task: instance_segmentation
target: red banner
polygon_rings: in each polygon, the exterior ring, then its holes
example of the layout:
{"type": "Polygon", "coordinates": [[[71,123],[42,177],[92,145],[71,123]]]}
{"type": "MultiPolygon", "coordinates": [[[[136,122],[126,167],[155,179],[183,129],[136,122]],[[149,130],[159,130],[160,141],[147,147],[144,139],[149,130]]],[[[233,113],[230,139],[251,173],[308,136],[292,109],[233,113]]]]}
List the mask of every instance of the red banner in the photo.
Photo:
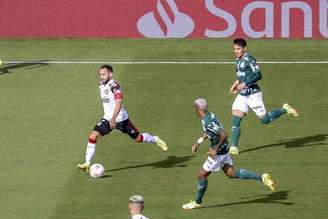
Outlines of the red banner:
{"type": "Polygon", "coordinates": [[[265,1],[245,0],[232,1],[222,0],[87,0],[34,0],[30,1],[24,0],[0,0],[0,37],[74,37],[127,38],[141,38],[145,37],[156,38],[219,38],[234,37],[259,38],[328,38],[328,0],[269,0],[265,1]]]}

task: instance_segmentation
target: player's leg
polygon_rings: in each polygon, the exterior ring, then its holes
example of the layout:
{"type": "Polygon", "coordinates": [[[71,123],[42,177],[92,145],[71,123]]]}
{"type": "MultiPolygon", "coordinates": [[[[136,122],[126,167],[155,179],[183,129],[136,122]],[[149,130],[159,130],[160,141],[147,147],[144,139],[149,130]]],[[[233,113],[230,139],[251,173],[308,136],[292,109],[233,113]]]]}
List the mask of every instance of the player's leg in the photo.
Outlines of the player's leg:
{"type": "Polygon", "coordinates": [[[88,139],[88,143],[86,149],[85,159],[85,163],[79,164],[77,166],[78,168],[86,171],[87,173],[89,170],[89,168],[91,164],[93,156],[94,156],[96,148],[96,144],[99,139],[103,136],[107,134],[111,131],[108,120],[102,119],[94,128],[94,129],[90,134],[88,139]]]}
{"type": "Polygon", "coordinates": [[[197,176],[198,180],[197,191],[197,196],[195,201],[197,204],[201,204],[204,196],[207,189],[208,183],[208,179],[207,179],[210,174],[211,173],[203,169],[202,169],[198,172],[197,176]]]}
{"type": "Polygon", "coordinates": [[[230,164],[226,164],[223,168],[223,172],[224,171],[226,176],[230,178],[247,179],[253,179],[263,183],[263,184],[267,186],[273,191],[277,190],[276,189],[276,183],[272,180],[270,175],[267,173],[265,173],[261,175],[259,175],[246,169],[239,169],[235,170],[234,166],[230,164]]]}
{"type": "Polygon", "coordinates": [[[94,130],[90,133],[88,140],[87,146],[86,149],[85,158],[85,162],[77,165],[78,168],[86,171],[87,173],[89,170],[89,168],[96,149],[96,143],[101,137],[100,133],[94,130]]]}
{"type": "Polygon", "coordinates": [[[103,136],[97,131],[93,130],[89,136],[88,141],[86,152],[85,159],[86,163],[88,163],[90,164],[94,155],[96,148],[96,142],[103,136]]]}
{"type": "Polygon", "coordinates": [[[261,176],[246,169],[239,169],[235,170],[234,168],[235,167],[228,164],[226,164],[223,168],[223,170],[226,176],[230,178],[248,179],[254,179],[258,181],[262,182],[261,176]]]}
{"type": "Polygon", "coordinates": [[[278,109],[274,109],[268,112],[266,111],[263,100],[262,92],[257,92],[259,93],[252,94],[248,100],[248,104],[250,107],[260,119],[262,124],[268,124],[279,118],[281,116],[286,113],[291,114],[298,117],[298,113],[294,108],[287,104],[284,104],[282,108],[278,109]]]}
{"type": "Polygon", "coordinates": [[[223,154],[225,155],[220,155],[218,156],[222,157],[220,163],[220,169],[222,169],[227,177],[231,178],[250,179],[254,179],[260,181],[261,181],[261,176],[254,173],[245,169],[239,169],[236,171],[234,167],[233,161],[230,155],[231,154],[223,154]]]}
{"type": "Polygon", "coordinates": [[[200,207],[200,205],[202,202],[204,196],[207,189],[208,184],[208,180],[207,179],[210,174],[210,172],[205,170],[203,168],[198,172],[197,176],[198,180],[197,191],[197,195],[195,200],[193,201],[192,199],[190,202],[183,205],[182,208],[187,209],[192,209],[200,207]]]}
{"type": "Polygon", "coordinates": [[[167,151],[167,146],[165,142],[157,136],[154,136],[148,133],[140,133],[139,131],[129,119],[127,119],[117,124],[117,129],[118,129],[124,133],[128,134],[129,136],[137,142],[142,143],[140,142],[151,144],[155,144],[159,145],[162,149],[162,150],[167,151]]]}
{"type": "Polygon", "coordinates": [[[270,123],[275,120],[279,118],[281,115],[286,114],[284,113],[290,114],[296,117],[298,116],[298,112],[291,106],[289,104],[285,103],[282,108],[278,109],[274,109],[269,112],[264,116],[263,117],[259,117],[261,121],[262,124],[266,124],[270,123]]]}
{"type": "Polygon", "coordinates": [[[238,144],[241,133],[241,131],[240,127],[242,119],[246,114],[248,111],[248,107],[246,103],[246,97],[239,95],[238,95],[235,100],[232,106],[232,131],[230,144],[229,153],[235,155],[237,155],[239,152],[237,146],[238,148],[238,144]]]}
{"type": "Polygon", "coordinates": [[[191,209],[199,207],[202,202],[205,193],[207,189],[208,183],[207,179],[211,172],[215,172],[220,171],[225,164],[229,164],[233,165],[232,160],[229,154],[227,153],[228,154],[221,155],[217,155],[215,159],[213,159],[210,157],[206,158],[208,159],[204,162],[202,169],[198,172],[197,176],[198,180],[197,195],[195,201],[191,201],[188,203],[181,206],[185,209],[191,209]]]}
{"type": "Polygon", "coordinates": [[[245,113],[239,110],[232,110],[232,124],[231,141],[229,151],[229,153],[235,155],[239,154],[238,145],[239,140],[241,133],[241,129],[240,127],[242,119],[245,115],[245,113]]]}

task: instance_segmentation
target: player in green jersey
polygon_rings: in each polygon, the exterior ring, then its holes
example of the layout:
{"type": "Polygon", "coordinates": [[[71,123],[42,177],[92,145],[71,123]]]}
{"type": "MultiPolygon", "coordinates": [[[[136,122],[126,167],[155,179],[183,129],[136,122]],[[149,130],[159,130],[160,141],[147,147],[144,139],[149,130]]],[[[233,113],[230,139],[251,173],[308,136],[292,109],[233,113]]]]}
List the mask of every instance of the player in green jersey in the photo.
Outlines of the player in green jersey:
{"type": "Polygon", "coordinates": [[[253,179],[263,183],[267,186],[273,191],[275,191],[276,185],[268,173],[260,175],[252,172],[245,169],[235,169],[233,164],[233,160],[228,152],[228,146],[227,135],[224,130],[221,122],[217,119],[213,113],[207,110],[207,101],[203,98],[198,98],[194,103],[194,107],[196,115],[201,119],[203,131],[204,131],[203,135],[198,139],[196,143],[192,145],[192,153],[197,152],[201,143],[208,138],[210,141],[210,148],[207,153],[208,157],[203,166],[197,175],[198,181],[197,196],[195,200],[181,206],[185,209],[189,209],[198,208],[202,202],[204,194],[207,189],[208,181],[207,179],[211,172],[216,172],[222,169],[227,177],[231,178],[248,179],[253,179]]]}
{"type": "Polygon", "coordinates": [[[274,109],[269,112],[266,111],[263,101],[262,94],[261,90],[257,83],[262,77],[261,72],[259,66],[256,62],[255,58],[246,52],[246,40],[240,38],[233,40],[233,46],[235,57],[236,57],[235,64],[237,79],[233,84],[230,89],[230,94],[234,95],[238,94],[232,106],[232,133],[231,144],[229,149],[229,153],[235,155],[239,153],[238,147],[238,143],[241,131],[240,128],[240,124],[242,119],[247,113],[250,107],[252,109],[260,120],[262,124],[267,124],[277,119],[282,115],[286,113],[290,114],[294,116],[298,116],[298,112],[292,107],[288,103],[283,104],[282,108],[278,109],[274,109]]]}

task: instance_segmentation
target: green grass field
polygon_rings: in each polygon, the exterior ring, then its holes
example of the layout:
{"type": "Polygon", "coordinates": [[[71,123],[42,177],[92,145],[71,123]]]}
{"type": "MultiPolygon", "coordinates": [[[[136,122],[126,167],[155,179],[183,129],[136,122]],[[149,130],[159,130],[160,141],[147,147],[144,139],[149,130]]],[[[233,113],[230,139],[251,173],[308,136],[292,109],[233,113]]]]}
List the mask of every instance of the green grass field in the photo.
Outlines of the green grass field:
{"type": "MultiPolygon", "coordinates": [[[[229,95],[229,88],[235,77],[233,65],[211,64],[118,64],[114,65],[115,78],[123,86],[125,93],[124,103],[132,120],[140,130],[160,135],[169,144],[169,151],[165,154],[157,146],[135,143],[127,136],[115,131],[98,143],[95,161],[103,164],[108,171],[108,177],[96,180],[76,169],[76,164],[84,160],[85,149],[89,132],[102,116],[102,107],[98,92],[98,64],[6,64],[0,68],[0,124],[1,148],[0,218],[100,218],[121,219],[129,217],[127,210],[128,197],[136,193],[145,197],[145,214],[153,219],[248,218],[327,218],[328,146],[327,92],[328,76],[328,64],[261,64],[263,78],[260,83],[267,109],[280,107],[286,101],[300,110],[300,118],[284,116],[274,123],[263,126],[252,112],[243,120],[240,144],[241,154],[234,159],[235,165],[261,173],[269,171],[279,184],[277,193],[271,193],[266,187],[254,181],[233,180],[226,178],[222,172],[210,176],[208,190],[205,197],[203,208],[185,212],[180,205],[194,198],[197,183],[196,174],[206,158],[207,144],[203,144],[199,153],[192,157],[190,146],[201,134],[200,121],[194,116],[192,104],[195,98],[201,96],[208,98],[211,111],[219,116],[229,134],[231,128],[230,109],[234,98],[229,95]]],[[[0,40],[1,56],[2,61],[38,61],[42,60],[59,61],[233,61],[231,40],[82,40],[66,39],[32,40],[0,40]]],[[[260,61],[327,61],[328,42],[307,40],[294,41],[280,40],[249,40],[249,51],[260,61]]]]}

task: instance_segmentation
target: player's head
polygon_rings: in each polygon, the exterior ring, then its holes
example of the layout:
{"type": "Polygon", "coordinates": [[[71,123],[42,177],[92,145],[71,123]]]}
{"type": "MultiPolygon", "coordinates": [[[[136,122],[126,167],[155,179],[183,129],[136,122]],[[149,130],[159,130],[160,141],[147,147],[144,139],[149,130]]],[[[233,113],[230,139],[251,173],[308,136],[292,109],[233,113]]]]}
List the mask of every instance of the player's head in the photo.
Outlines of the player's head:
{"type": "Polygon", "coordinates": [[[245,39],[241,38],[236,38],[238,39],[234,39],[233,44],[234,53],[236,58],[241,58],[246,52],[246,48],[247,44],[245,39]]]}
{"type": "Polygon", "coordinates": [[[207,103],[206,99],[202,98],[197,98],[194,103],[194,109],[197,116],[201,118],[204,116],[207,111],[208,104],[207,103]]]}
{"type": "Polygon", "coordinates": [[[101,81],[101,82],[106,83],[110,80],[112,79],[113,69],[111,65],[109,65],[105,64],[107,65],[102,65],[100,68],[99,73],[101,81]]]}
{"type": "Polygon", "coordinates": [[[131,215],[140,214],[141,214],[144,208],[144,200],[142,196],[140,195],[134,195],[129,198],[129,202],[128,209],[131,215]]]}

